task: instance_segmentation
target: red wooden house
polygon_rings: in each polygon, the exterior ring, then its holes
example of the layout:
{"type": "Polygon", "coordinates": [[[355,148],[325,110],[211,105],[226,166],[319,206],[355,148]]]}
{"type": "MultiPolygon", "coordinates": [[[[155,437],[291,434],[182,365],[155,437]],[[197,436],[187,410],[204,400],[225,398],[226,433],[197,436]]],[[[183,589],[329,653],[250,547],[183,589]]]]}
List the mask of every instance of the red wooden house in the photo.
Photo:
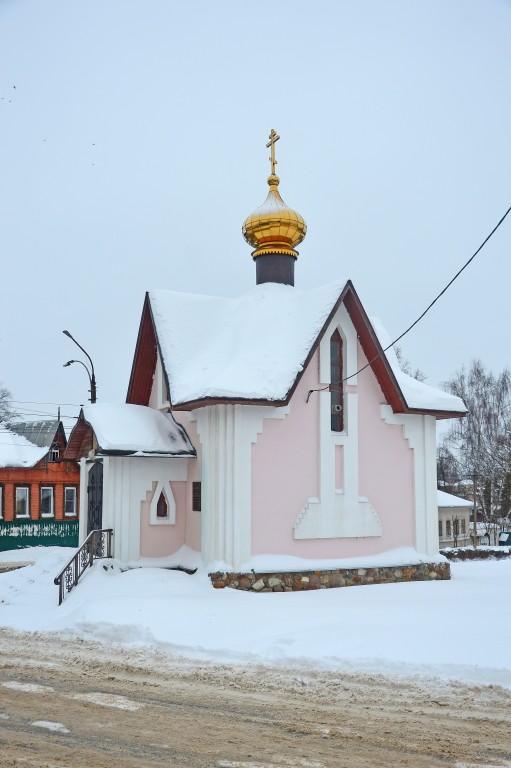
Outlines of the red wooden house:
{"type": "Polygon", "coordinates": [[[62,424],[58,419],[42,421],[0,424],[0,550],[14,549],[37,545],[76,546],[78,541],[79,468],[75,462],[63,458],[67,442],[62,424]]]}

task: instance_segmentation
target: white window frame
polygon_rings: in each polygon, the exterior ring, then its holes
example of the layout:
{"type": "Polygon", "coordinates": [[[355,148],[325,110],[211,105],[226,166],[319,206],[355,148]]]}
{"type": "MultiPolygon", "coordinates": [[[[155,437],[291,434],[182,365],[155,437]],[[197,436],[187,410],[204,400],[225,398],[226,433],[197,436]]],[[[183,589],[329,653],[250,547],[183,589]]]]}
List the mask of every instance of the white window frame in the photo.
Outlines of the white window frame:
{"type": "Polygon", "coordinates": [[[46,486],[40,485],[40,518],[54,518],[54,508],[55,492],[53,486],[46,486]],[[50,503],[51,511],[43,514],[42,509],[43,491],[47,491],[51,491],[50,503]]]}
{"type": "Polygon", "coordinates": [[[176,521],[176,503],[170,486],[168,482],[162,483],[164,482],[159,481],[154,492],[150,507],[149,521],[150,525],[174,525],[176,521]],[[157,517],[157,504],[162,492],[167,502],[167,517],[157,517]]]}
{"type": "Polygon", "coordinates": [[[0,519],[3,519],[4,515],[4,487],[1,483],[0,486],[0,519]]]}
{"type": "Polygon", "coordinates": [[[77,486],[64,486],[64,517],[77,517],[77,486]],[[74,512],[67,512],[67,491],[73,491],[74,498],[73,500],[73,504],[74,512]]]}
{"type": "Polygon", "coordinates": [[[15,486],[15,519],[30,519],[30,486],[15,486]],[[26,514],[18,514],[18,491],[26,491],[26,514]]]}

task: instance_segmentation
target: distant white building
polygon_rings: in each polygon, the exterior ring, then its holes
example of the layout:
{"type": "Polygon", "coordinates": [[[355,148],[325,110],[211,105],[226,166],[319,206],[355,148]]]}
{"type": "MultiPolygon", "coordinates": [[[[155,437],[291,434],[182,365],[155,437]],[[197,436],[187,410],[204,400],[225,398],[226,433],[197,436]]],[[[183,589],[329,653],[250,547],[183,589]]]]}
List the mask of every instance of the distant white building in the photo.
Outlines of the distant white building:
{"type": "Polygon", "coordinates": [[[469,546],[472,543],[470,539],[470,518],[473,507],[473,502],[445,492],[438,489],[437,493],[438,505],[438,525],[439,547],[469,546]]]}

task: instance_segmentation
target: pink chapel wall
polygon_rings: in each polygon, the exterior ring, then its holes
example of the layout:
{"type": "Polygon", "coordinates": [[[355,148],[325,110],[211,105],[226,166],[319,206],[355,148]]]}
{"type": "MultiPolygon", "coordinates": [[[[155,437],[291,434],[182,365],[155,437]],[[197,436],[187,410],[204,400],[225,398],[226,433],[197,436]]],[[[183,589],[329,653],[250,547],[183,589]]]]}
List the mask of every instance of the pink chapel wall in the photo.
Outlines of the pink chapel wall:
{"type": "MultiPolygon", "coordinates": [[[[308,558],[337,558],[369,555],[400,547],[414,545],[414,502],[413,455],[399,426],[385,424],[380,415],[380,406],[385,400],[372,371],[359,375],[357,387],[349,387],[359,393],[359,488],[361,496],[367,496],[381,520],[383,532],[382,537],[293,540],[293,525],[308,499],[319,495],[319,398],[314,393],[307,405],[306,400],[308,390],[319,388],[317,352],[309,364],[291,401],[290,413],[282,420],[264,420],[264,428],[252,450],[252,554],[287,554],[308,558]]],[[[360,362],[366,363],[364,355],[359,351],[360,362]]]]}
{"type": "MultiPolygon", "coordinates": [[[[380,414],[380,405],[385,401],[375,376],[369,368],[358,375],[359,411],[359,460],[360,494],[374,501],[374,505],[382,523],[384,535],[381,540],[382,546],[373,550],[377,552],[404,546],[415,547],[415,506],[414,461],[413,452],[404,436],[402,426],[385,424],[380,414]]],[[[358,368],[367,364],[367,359],[359,346],[358,355],[358,368]]]]}
{"type": "Polygon", "coordinates": [[[150,524],[150,507],[153,494],[158,483],[154,482],[152,492],[148,492],[145,499],[141,504],[140,529],[140,557],[164,557],[172,554],[178,550],[185,542],[186,516],[186,482],[177,481],[169,483],[176,503],[176,524],[150,524]]]}
{"type": "MultiPolygon", "coordinates": [[[[293,542],[292,535],[293,526],[299,513],[308,498],[319,496],[319,480],[318,446],[319,438],[319,413],[318,398],[314,393],[306,404],[308,390],[318,388],[318,373],[319,355],[317,351],[306,369],[290,403],[290,412],[283,420],[265,419],[263,429],[252,449],[252,554],[292,554],[300,556],[309,556],[310,542],[293,542]]],[[[320,545],[326,542],[313,542],[320,545]]]]}

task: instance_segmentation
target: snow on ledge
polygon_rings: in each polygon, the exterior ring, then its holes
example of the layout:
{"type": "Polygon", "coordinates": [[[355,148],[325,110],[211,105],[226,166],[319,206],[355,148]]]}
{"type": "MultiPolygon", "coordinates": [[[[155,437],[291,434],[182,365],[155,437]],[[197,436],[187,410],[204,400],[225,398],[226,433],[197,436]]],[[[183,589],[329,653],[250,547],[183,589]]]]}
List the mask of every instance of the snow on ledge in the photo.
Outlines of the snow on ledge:
{"type": "Polygon", "coordinates": [[[340,569],[391,567],[413,565],[425,563],[447,563],[447,558],[439,554],[430,556],[425,554],[419,553],[412,547],[403,547],[374,555],[350,558],[328,559],[309,559],[288,555],[257,555],[244,562],[238,570],[223,561],[216,561],[208,565],[208,572],[249,572],[253,571],[257,573],[294,572],[340,569]]]}

